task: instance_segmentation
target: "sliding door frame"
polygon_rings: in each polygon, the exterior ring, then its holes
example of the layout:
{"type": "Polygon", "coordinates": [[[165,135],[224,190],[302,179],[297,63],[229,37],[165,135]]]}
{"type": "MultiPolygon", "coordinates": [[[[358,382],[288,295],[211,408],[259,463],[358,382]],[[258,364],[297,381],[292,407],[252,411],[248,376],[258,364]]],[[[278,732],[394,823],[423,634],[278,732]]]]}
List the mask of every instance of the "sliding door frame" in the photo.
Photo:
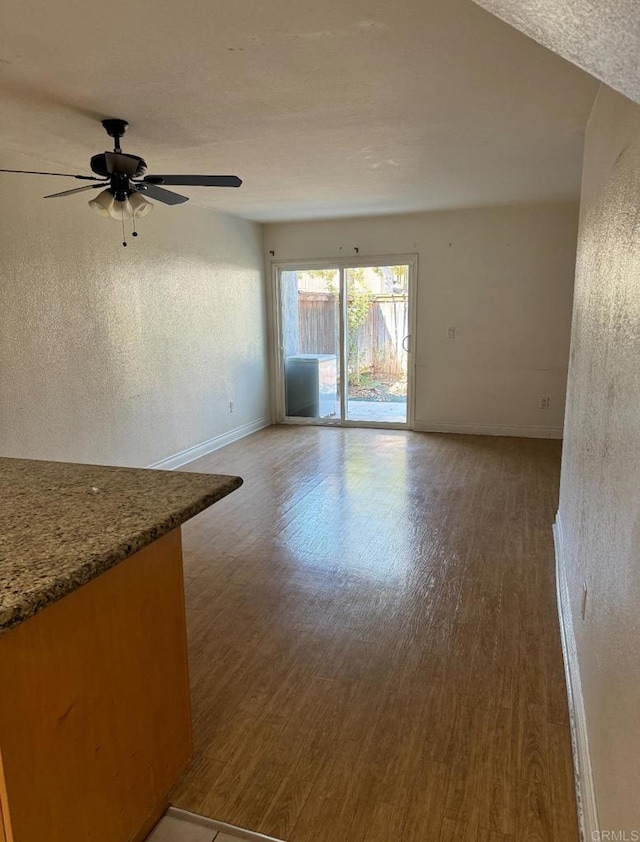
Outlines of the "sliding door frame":
{"type": "Polygon", "coordinates": [[[397,429],[413,429],[415,413],[416,326],[418,254],[394,254],[387,255],[361,256],[306,260],[271,261],[270,305],[271,337],[270,347],[271,369],[271,394],[272,416],[275,423],[305,426],[346,426],[397,429]],[[408,331],[409,339],[407,355],[407,423],[353,421],[345,418],[348,398],[347,394],[346,317],[347,307],[345,278],[347,269],[395,265],[408,265],[408,331]],[[287,271],[315,269],[339,269],[340,355],[340,393],[341,419],[327,419],[287,417],[285,413],[284,346],[282,318],[280,274],[287,271]]]}

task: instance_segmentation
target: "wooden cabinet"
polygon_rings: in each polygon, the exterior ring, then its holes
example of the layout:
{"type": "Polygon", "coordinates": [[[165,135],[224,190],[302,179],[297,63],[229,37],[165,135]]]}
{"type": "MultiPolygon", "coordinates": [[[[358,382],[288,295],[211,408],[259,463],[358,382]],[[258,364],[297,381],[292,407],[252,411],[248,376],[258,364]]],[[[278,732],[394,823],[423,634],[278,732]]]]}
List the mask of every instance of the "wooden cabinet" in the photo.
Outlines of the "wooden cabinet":
{"type": "Polygon", "coordinates": [[[0,803],[0,842],[6,842],[6,836],[4,828],[4,822],[2,814],[2,807],[0,803]]]}
{"type": "Polygon", "coordinates": [[[127,842],[142,839],[166,807],[171,789],[191,754],[191,729],[180,531],[176,529],[0,637],[0,842],[85,842],[127,842]]]}

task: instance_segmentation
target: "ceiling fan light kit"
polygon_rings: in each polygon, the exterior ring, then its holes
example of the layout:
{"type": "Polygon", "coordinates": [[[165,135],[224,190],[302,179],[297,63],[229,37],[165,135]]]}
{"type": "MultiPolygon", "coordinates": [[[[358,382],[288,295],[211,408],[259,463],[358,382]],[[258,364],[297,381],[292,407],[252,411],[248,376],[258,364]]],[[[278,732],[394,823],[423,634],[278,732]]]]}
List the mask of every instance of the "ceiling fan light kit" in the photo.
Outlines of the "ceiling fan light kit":
{"type": "Polygon", "coordinates": [[[168,205],[177,205],[188,201],[188,197],[166,189],[162,185],[210,187],[241,187],[242,179],[232,175],[146,175],[147,163],[139,156],[121,152],[120,140],[129,126],[126,120],[111,118],[101,122],[108,135],[114,139],[114,149],[91,157],[90,166],[95,176],[3,169],[0,172],[58,176],[92,181],[92,184],[45,196],[45,198],[55,198],[95,189],[103,188],[99,194],[88,202],[91,209],[104,218],[111,218],[121,221],[123,226],[123,246],[127,245],[124,235],[124,220],[133,220],[133,234],[136,238],[135,221],[150,214],[154,206],[149,197],[168,205]]]}
{"type": "Polygon", "coordinates": [[[88,201],[89,207],[101,216],[106,218],[109,217],[115,200],[113,196],[109,190],[105,190],[96,197],[88,201]]]}
{"type": "Polygon", "coordinates": [[[105,218],[109,217],[119,221],[124,217],[126,219],[134,219],[143,218],[149,215],[153,209],[154,205],[138,193],[134,192],[124,201],[116,200],[109,189],[105,189],[95,198],[88,202],[89,206],[99,215],[105,218]]]}
{"type": "Polygon", "coordinates": [[[153,203],[148,201],[140,192],[135,192],[130,195],[128,203],[132,211],[133,216],[136,218],[143,218],[147,216],[152,212],[154,207],[153,203]]]}

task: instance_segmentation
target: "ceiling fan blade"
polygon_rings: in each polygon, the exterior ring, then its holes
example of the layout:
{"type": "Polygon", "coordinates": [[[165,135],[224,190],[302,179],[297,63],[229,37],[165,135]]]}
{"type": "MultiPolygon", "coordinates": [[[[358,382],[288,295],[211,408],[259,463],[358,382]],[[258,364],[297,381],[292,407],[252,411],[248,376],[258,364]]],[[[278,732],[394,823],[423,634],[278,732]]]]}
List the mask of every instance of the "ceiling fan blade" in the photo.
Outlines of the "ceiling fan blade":
{"type": "Polygon", "coordinates": [[[104,188],[105,186],[104,182],[102,182],[97,184],[89,185],[73,189],[52,194],[47,195],[43,198],[50,198],[66,196],[98,188],[104,188]]]}
{"type": "Polygon", "coordinates": [[[136,186],[136,190],[146,196],[155,199],[168,205],[174,205],[181,204],[188,201],[188,197],[183,196],[175,192],[166,190],[154,184],[141,184],[136,186]]]}
{"type": "Polygon", "coordinates": [[[70,174],[34,171],[28,171],[8,169],[0,169],[0,172],[12,173],[33,174],[57,176],[67,177],[71,178],[95,181],[97,176],[90,176],[70,174]]]}
{"type": "Polygon", "coordinates": [[[240,187],[242,183],[241,179],[234,175],[148,175],[144,177],[144,181],[148,183],[181,186],[199,186],[222,187],[240,187]]]}
{"type": "Polygon", "coordinates": [[[107,169],[110,174],[115,173],[126,175],[130,177],[134,176],[138,168],[140,159],[135,156],[131,156],[123,153],[105,152],[105,157],[107,169]]]}

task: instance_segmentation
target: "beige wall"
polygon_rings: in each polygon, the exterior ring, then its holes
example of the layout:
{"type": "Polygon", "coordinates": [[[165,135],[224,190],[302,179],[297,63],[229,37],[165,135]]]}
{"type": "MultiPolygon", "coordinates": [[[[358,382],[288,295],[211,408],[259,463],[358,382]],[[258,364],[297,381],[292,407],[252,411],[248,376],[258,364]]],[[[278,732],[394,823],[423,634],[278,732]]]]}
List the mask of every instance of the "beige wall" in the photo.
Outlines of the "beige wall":
{"type": "MultiPolygon", "coordinates": [[[[0,449],[2,455],[145,466],[267,415],[264,284],[260,226],[190,205],[170,208],[157,204],[152,215],[139,223],[140,236],[123,249],[120,225],[100,218],[87,207],[87,194],[43,201],[42,194],[77,186],[72,180],[5,175],[0,196],[0,449]],[[235,414],[229,414],[230,401],[235,401],[235,414]]],[[[28,169],[49,169],[43,162],[17,157],[2,164],[28,169]]]]}
{"type": "Polygon", "coordinates": [[[560,514],[566,570],[601,829],[640,831],[640,295],[640,107],[603,86],[594,106],[586,141],[570,371],[561,488],[560,514]],[[582,582],[587,582],[588,592],[585,620],[581,618],[582,582]]]}
{"type": "Polygon", "coordinates": [[[265,225],[264,242],[266,259],[281,260],[354,256],[356,246],[362,256],[418,253],[416,372],[416,428],[560,437],[562,429],[569,345],[578,209],[575,203],[565,203],[391,216],[321,222],[265,225]],[[550,410],[540,410],[540,399],[544,394],[551,398],[550,410]],[[447,327],[456,326],[457,339],[447,340],[447,327]]]}

